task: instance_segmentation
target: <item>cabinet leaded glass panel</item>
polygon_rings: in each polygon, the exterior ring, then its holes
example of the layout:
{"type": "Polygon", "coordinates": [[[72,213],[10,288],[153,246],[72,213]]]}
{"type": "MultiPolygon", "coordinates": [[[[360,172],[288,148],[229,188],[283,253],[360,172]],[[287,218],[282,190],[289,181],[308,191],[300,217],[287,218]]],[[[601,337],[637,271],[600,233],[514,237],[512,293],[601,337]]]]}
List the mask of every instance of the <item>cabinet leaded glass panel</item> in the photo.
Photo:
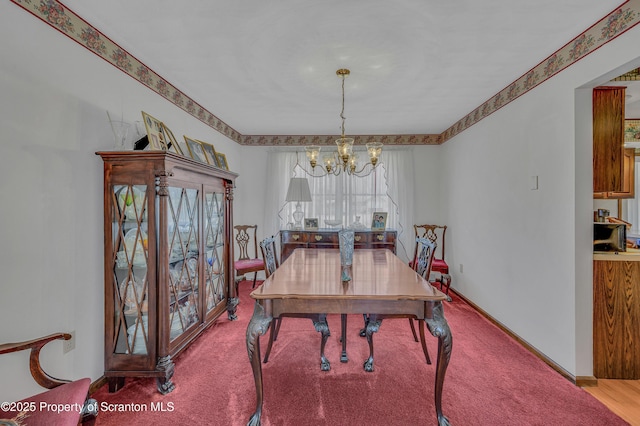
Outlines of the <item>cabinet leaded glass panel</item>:
{"type": "Polygon", "coordinates": [[[169,187],[167,231],[170,252],[169,267],[169,291],[170,295],[169,308],[170,340],[175,339],[200,319],[199,305],[199,273],[198,269],[199,249],[198,229],[199,191],[191,188],[169,187]]]}
{"type": "Polygon", "coordinates": [[[205,264],[205,274],[206,308],[208,312],[215,308],[220,303],[225,301],[225,293],[224,244],[224,196],[222,193],[206,192],[205,197],[204,214],[205,218],[205,250],[207,258],[205,264]]]}
{"type": "Polygon", "coordinates": [[[113,190],[113,212],[112,216],[114,257],[113,262],[114,283],[119,283],[114,288],[114,342],[115,353],[130,354],[148,354],[148,283],[147,277],[148,253],[148,235],[146,185],[114,185],[113,190]]]}

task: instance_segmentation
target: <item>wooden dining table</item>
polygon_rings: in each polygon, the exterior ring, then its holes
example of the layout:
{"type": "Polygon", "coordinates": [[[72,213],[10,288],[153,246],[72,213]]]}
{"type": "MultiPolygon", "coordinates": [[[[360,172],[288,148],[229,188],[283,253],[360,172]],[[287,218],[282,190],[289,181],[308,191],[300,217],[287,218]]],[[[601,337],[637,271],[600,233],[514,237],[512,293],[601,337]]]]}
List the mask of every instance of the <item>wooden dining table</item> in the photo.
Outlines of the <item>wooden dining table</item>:
{"type": "MultiPolygon", "coordinates": [[[[255,381],[256,397],[256,408],[247,425],[260,425],[264,395],[259,337],[266,333],[273,319],[283,316],[298,316],[311,318],[322,336],[321,353],[321,364],[329,363],[324,354],[324,344],[329,333],[326,314],[368,314],[365,330],[371,353],[364,364],[365,371],[373,372],[373,333],[378,330],[382,319],[386,316],[403,315],[412,316],[419,320],[424,320],[431,334],[438,339],[438,348],[434,395],[437,420],[440,426],[450,425],[442,410],[442,393],[445,375],[452,351],[452,335],[444,315],[443,302],[448,297],[433,286],[388,249],[360,249],[354,251],[350,281],[342,282],[339,250],[299,248],[258,288],[250,294],[255,301],[254,312],[247,328],[246,343],[255,381]]],[[[346,359],[345,338],[343,334],[343,355],[346,359]]]]}

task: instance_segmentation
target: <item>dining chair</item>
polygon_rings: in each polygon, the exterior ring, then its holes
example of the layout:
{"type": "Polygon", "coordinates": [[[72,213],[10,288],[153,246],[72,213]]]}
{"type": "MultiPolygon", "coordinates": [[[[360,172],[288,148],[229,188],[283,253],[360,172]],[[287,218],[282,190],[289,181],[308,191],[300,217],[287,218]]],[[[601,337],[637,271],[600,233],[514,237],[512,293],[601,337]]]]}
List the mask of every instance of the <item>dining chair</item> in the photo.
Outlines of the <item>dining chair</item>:
{"type": "Polygon", "coordinates": [[[445,260],[445,237],[447,226],[445,225],[434,225],[430,224],[416,225],[414,223],[414,230],[416,238],[426,238],[437,244],[440,240],[439,248],[440,246],[439,255],[437,252],[434,256],[432,270],[444,274],[449,274],[449,267],[445,260]]]}
{"type": "Polygon", "coordinates": [[[439,285],[441,290],[446,294],[449,301],[450,301],[449,292],[451,281],[451,277],[449,274],[449,267],[445,260],[445,237],[447,226],[443,225],[438,225],[425,224],[421,225],[414,225],[415,237],[427,238],[431,241],[436,243],[440,240],[440,249],[434,256],[432,271],[437,273],[435,279],[430,279],[431,282],[437,282],[439,285]]]}
{"type": "MultiPolygon", "coordinates": [[[[428,281],[431,273],[435,251],[437,247],[436,243],[431,241],[427,238],[423,238],[417,237],[413,258],[410,263],[414,271],[428,281]]],[[[417,337],[413,320],[417,318],[413,315],[377,315],[377,319],[402,318],[408,318],[414,339],[416,342],[420,341],[422,346],[423,351],[427,364],[431,364],[430,358],[426,344],[425,333],[424,328],[425,324],[423,319],[419,320],[419,327],[420,339],[417,337]]],[[[364,313],[365,327],[360,332],[360,336],[366,336],[366,330],[369,319],[368,315],[364,313]]]]}
{"type": "MultiPolygon", "coordinates": [[[[276,241],[274,236],[266,238],[260,242],[260,247],[264,264],[265,275],[265,279],[267,278],[275,272],[279,265],[276,252],[276,241]]],[[[269,341],[265,352],[264,363],[268,362],[269,355],[274,341],[277,339],[277,335],[279,331],[281,322],[281,317],[274,319],[271,323],[270,328],[269,341]]]]}
{"type": "Polygon", "coordinates": [[[234,261],[234,268],[236,272],[236,276],[235,280],[236,286],[236,293],[239,281],[244,278],[245,274],[253,272],[254,274],[252,287],[255,288],[257,275],[258,272],[265,270],[265,264],[258,254],[257,231],[257,225],[235,225],[236,234],[235,238],[239,251],[238,259],[234,261]]]}
{"type": "MultiPolygon", "coordinates": [[[[274,273],[279,266],[276,248],[276,240],[274,236],[266,238],[260,242],[260,246],[265,269],[265,279],[274,273]]],[[[282,321],[282,317],[289,317],[306,318],[311,319],[314,324],[314,326],[321,317],[326,319],[326,314],[319,315],[315,314],[296,314],[288,315],[285,314],[273,319],[270,325],[269,341],[264,355],[263,363],[267,363],[268,361],[273,344],[277,339],[282,321]]],[[[324,346],[326,343],[326,337],[323,337],[321,341],[321,354],[324,354],[324,346]]],[[[327,336],[330,334],[327,323],[327,336]]],[[[316,331],[319,331],[316,326],[316,331]]]]}

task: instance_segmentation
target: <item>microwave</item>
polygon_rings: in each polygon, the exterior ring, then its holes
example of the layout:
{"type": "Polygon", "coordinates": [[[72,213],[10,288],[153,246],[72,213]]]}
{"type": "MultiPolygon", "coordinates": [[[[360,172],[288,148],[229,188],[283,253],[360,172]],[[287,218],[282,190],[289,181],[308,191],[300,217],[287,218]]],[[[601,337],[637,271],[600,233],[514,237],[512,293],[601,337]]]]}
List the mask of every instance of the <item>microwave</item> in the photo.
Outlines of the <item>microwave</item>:
{"type": "Polygon", "coordinates": [[[594,251],[615,252],[622,252],[626,251],[626,224],[608,223],[602,223],[596,222],[594,226],[593,238],[594,242],[594,251]]]}

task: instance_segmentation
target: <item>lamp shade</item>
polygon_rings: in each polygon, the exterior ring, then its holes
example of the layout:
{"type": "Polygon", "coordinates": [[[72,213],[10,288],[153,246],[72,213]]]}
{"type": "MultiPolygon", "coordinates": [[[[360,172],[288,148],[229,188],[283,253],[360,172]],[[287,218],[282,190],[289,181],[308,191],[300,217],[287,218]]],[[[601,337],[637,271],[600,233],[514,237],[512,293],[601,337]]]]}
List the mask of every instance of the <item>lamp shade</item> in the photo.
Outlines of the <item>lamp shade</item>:
{"type": "Polygon", "coordinates": [[[309,184],[307,178],[291,178],[289,185],[288,190],[286,197],[286,201],[308,202],[312,201],[309,184]]]}

